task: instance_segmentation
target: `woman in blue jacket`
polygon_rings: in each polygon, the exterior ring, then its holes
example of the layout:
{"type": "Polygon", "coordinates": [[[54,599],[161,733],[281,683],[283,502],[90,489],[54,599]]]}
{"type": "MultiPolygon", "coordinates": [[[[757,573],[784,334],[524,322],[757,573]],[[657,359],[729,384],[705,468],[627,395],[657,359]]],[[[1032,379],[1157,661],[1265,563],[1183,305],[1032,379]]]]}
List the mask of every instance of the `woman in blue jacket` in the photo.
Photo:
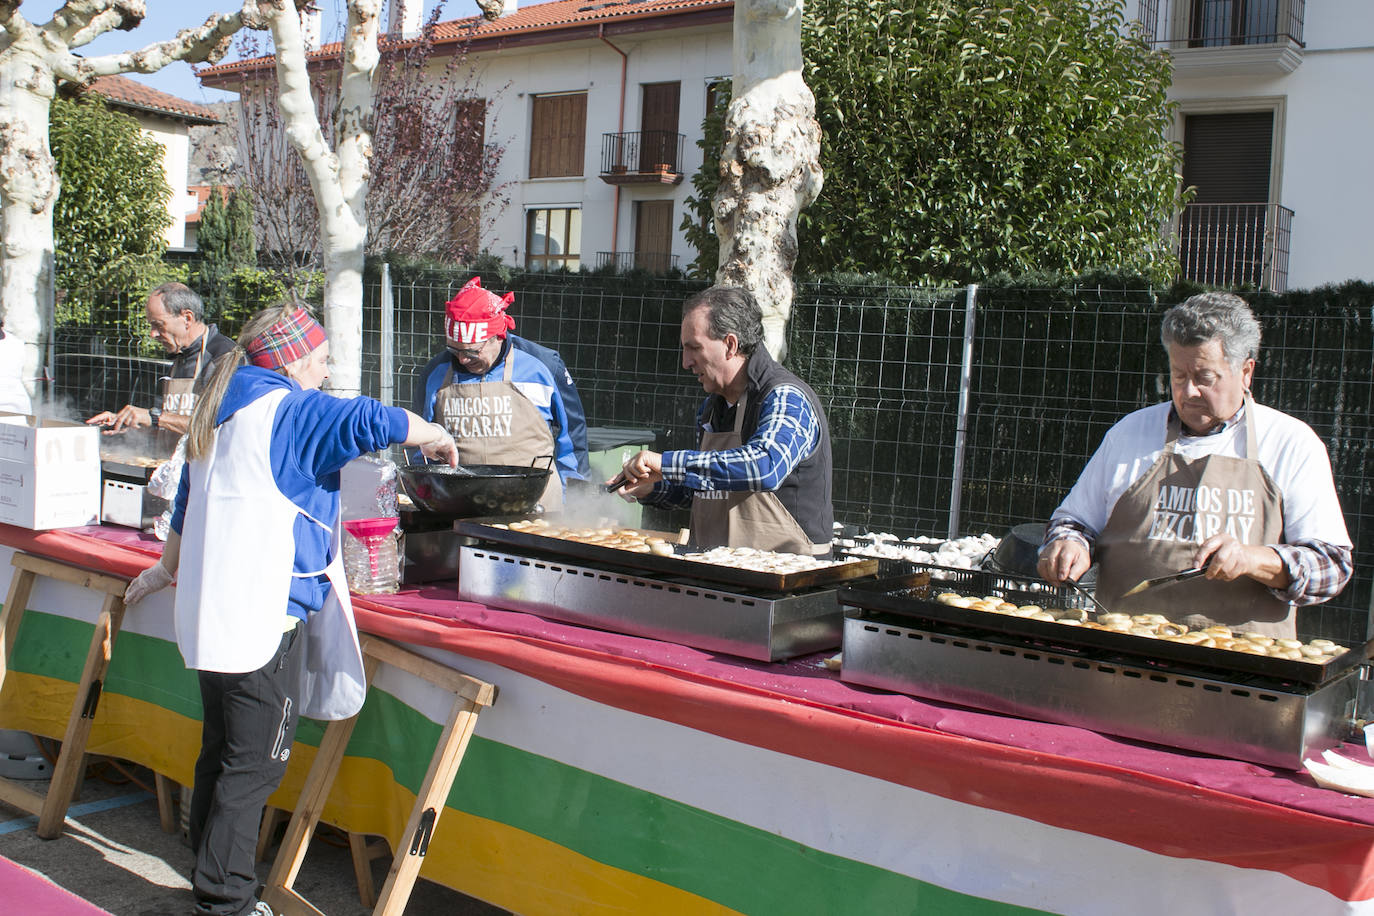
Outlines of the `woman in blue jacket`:
{"type": "Polygon", "coordinates": [[[130,583],[125,602],[131,604],[177,580],[175,615],[177,642],[188,667],[198,671],[203,707],[203,731],[190,814],[190,838],[196,857],[193,884],[197,913],[227,916],[271,911],[256,899],[255,844],[261,809],[284,775],[299,714],[322,719],[345,719],[359,710],[367,687],[339,551],[339,471],[350,459],[400,443],[455,465],[458,451],[444,428],[369,398],[339,399],[318,390],[327,376],[328,344],[324,329],[295,303],[254,316],[203,392],[188,431],[187,458],[162,559],[130,583]]]}

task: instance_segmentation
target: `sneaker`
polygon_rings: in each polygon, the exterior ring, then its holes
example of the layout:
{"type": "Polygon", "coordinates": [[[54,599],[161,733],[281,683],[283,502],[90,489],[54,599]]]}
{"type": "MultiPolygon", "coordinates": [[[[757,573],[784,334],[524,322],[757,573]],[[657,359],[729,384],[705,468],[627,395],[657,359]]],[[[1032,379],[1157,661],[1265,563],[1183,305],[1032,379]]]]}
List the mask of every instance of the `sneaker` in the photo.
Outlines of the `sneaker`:
{"type": "Polygon", "coordinates": [[[274,912],[270,906],[265,902],[259,900],[253,909],[248,912],[247,916],[274,916],[274,912]]]}

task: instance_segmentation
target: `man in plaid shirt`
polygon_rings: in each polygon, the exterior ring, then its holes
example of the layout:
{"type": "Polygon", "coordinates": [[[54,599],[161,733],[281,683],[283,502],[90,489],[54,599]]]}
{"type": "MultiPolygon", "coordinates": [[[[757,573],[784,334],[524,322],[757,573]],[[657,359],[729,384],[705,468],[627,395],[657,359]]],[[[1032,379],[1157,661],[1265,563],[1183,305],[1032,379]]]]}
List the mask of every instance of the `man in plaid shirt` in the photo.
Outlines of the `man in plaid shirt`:
{"type": "Polygon", "coordinates": [[[684,303],[682,330],[683,365],[699,379],[708,395],[696,414],[700,448],[659,453],[644,450],[625,463],[625,494],[651,505],[692,508],[692,541],[699,546],[743,546],[810,555],[829,555],[833,528],[830,440],[824,411],[811,388],[776,362],[763,347],[762,314],[752,294],[740,288],[712,287],[684,303]]]}

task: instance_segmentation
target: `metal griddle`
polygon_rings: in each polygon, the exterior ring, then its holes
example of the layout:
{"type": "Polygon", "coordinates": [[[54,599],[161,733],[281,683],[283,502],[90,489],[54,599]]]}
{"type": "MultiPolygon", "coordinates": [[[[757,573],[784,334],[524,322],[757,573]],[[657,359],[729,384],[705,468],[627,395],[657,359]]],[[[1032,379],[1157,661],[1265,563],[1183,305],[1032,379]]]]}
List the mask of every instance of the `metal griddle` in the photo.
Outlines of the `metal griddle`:
{"type": "Polygon", "coordinates": [[[764,661],[776,661],[840,646],[844,621],[834,588],[816,588],[786,593],[753,593],[705,582],[651,576],[581,560],[558,557],[510,546],[464,545],[460,550],[458,592],[460,598],[576,624],[764,661]]]}
{"type": "MultiPolygon", "coordinates": [[[[496,523],[507,524],[520,518],[473,518],[458,520],[453,528],[457,533],[482,540],[536,551],[669,576],[719,583],[772,592],[788,592],[839,583],[876,574],[879,566],[876,559],[850,561],[817,569],[790,573],[775,573],[737,568],[648,553],[641,553],[491,526],[496,523]]],[[[680,554],[693,550],[676,544],[675,551],[680,554]]],[[[550,524],[562,524],[557,516],[547,516],[550,524]]]]}
{"type": "MultiPolygon", "coordinates": [[[[946,605],[935,600],[935,595],[948,591],[970,594],[970,583],[932,578],[926,583],[922,574],[848,584],[840,590],[840,601],[847,605],[916,619],[954,625],[976,631],[998,633],[1076,650],[1104,651],[1141,660],[1170,662],[1215,671],[1224,675],[1254,675],[1274,680],[1313,686],[1325,684],[1374,655],[1374,639],[1324,663],[1275,658],[1088,628],[1066,626],[1061,624],[946,605]]],[[[1015,604],[1045,604],[1049,598],[1046,593],[997,588],[983,593],[1000,595],[1015,604]]]]}
{"type": "Polygon", "coordinates": [[[145,483],[151,480],[155,467],[147,467],[122,459],[101,457],[101,468],[103,476],[109,476],[127,480],[145,483]]]}

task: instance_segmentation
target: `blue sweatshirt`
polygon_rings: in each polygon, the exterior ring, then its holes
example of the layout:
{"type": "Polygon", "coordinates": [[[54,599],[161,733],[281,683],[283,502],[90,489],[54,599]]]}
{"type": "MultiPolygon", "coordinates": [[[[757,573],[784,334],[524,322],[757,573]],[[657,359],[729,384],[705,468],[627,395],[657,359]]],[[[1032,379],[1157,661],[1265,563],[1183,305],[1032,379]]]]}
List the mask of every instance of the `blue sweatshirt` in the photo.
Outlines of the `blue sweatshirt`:
{"type": "MultiPolygon", "coordinates": [[[[271,371],[244,365],[233,375],[216,419],[219,426],[241,409],[277,388],[289,389],[275,416],[270,442],[272,475],[280,492],[304,512],[333,529],[339,514],[340,469],[350,460],[405,440],[410,425],[405,411],[365,397],[341,399],[317,390],[302,390],[295,381],[271,371]]],[[[300,514],[294,521],[295,560],[292,571],[299,573],[323,570],[329,561],[330,533],[300,514]]],[[[326,577],[322,575],[292,579],[288,611],[303,620],[309,612],[322,607],[330,586],[326,577]]],[[[189,487],[189,467],[183,469],[170,526],[180,535],[182,531],[189,487]]],[[[252,537],[252,532],[242,532],[243,537],[252,537]]]]}

